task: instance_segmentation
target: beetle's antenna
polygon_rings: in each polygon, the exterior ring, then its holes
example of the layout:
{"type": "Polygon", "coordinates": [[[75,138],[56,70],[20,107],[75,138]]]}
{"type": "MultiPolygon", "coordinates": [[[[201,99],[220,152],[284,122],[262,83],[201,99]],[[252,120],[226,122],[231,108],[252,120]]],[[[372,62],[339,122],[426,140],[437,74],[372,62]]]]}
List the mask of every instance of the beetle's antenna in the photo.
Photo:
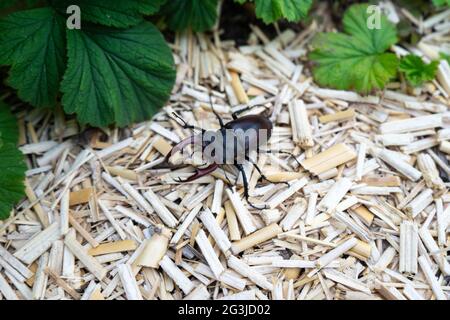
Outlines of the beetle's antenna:
{"type": "Polygon", "coordinates": [[[199,130],[203,132],[203,134],[206,130],[202,128],[197,127],[192,125],[187,124],[185,120],[179,115],[175,112],[172,112],[172,115],[182,123],[182,127],[186,129],[199,130]]]}
{"type": "Polygon", "coordinates": [[[172,115],[176,118],[181,122],[183,126],[187,126],[188,125],[182,117],[175,112],[172,112],[172,115]]]}
{"type": "Polygon", "coordinates": [[[222,129],[224,126],[224,124],[222,119],[216,111],[215,112],[214,106],[212,101],[212,97],[211,93],[209,93],[209,97],[211,108],[214,114],[217,118],[222,129]]]}

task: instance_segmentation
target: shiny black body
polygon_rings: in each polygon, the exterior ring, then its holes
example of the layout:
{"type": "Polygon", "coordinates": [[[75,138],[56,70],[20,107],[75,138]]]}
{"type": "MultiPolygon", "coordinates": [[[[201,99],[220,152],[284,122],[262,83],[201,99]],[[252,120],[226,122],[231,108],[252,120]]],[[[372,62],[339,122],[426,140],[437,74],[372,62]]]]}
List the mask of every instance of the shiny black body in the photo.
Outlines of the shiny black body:
{"type": "Polygon", "coordinates": [[[223,139],[218,143],[222,144],[223,154],[222,164],[242,164],[244,159],[248,159],[251,151],[259,151],[259,147],[266,143],[269,140],[272,133],[273,126],[270,120],[266,117],[259,115],[249,115],[231,121],[223,125],[223,127],[219,130],[223,139]],[[248,132],[252,131],[256,133],[254,137],[250,135],[238,136],[240,135],[233,135],[231,142],[229,139],[231,135],[227,135],[227,131],[232,130],[235,134],[239,131],[244,132],[248,132]],[[241,144],[245,146],[244,151],[238,150],[238,145],[241,144]],[[265,130],[265,135],[260,134],[262,130],[265,130]],[[256,141],[249,141],[253,138],[256,138],[256,141]],[[240,139],[245,139],[245,141],[237,141],[240,139]]]}
{"type": "Polygon", "coordinates": [[[265,129],[269,131],[268,137],[269,139],[272,132],[273,126],[271,121],[267,117],[260,115],[249,115],[239,118],[238,118],[229,122],[224,125],[223,129],[230,129],[234,130],[241,129],[245,131],[251,129],[259,130],[261,129],[265,129]]]}

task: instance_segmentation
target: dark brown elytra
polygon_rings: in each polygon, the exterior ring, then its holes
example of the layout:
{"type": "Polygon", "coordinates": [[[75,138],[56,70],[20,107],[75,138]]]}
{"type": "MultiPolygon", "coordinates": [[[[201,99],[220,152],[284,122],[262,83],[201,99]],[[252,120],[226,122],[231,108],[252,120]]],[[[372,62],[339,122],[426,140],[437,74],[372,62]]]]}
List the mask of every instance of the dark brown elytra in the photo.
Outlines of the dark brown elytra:
{"type": "MultiPolygon", "coordinates": [[[[251,130],[255,130],[258,132],[261,130],[266,130],[267,141],[272,133],[273,125],[270,119],[264,115],[249,115],[241,117],[236,117],[240,113],[246,111],[256,106],[244,108],[232,114],[233,120],[229,122],[225,123],[215,110],[213,106],[211,97],[210,96],[211,107],[220,124],[219,132],[225,138],[225,134],[226,130],[240,130],[244,131],[251,130]]],[[[172,149],[166,156],[164,162],[153,168],[170,168],[169,161],[170,157],[187,146],[195,143],[194,134],[175,145],[172,149]]],[[[251,206],[257,209],[262,209],[255,206],[249,201],[248,182],[245,171],[241,163],[237,162],[237,154],[233,153],[234,157],[231,165],[235,166],[242,176],[244,188],[244,197],[251,206]]],[[[194,174],[184,180],[178,179],[177,182],[190,182],[206,175],[217,169],[221,164],[213,163],[204,168],[196,168],[194,174]]],[[[248,155],[251,151],[248,144],[245,144],[245,160],[250,162],[260,174],[261,178],[273,183],[284,183],[290,185],[286,182],[275,182],[268,179],[254,161],[252,161],[248,155]]],[[[173,115],[181,121],[183,128],[200,130],[205,133],[205,130],[188,124],[175,113],[173,115]]],[[[230,146],[225,144],[236,144],[238,141],[227,141],[222,138],[223,144],[222,148],[227,151],[230,146]]],[[[258,153],[262,150],[259,149],[261,141],[258,140],[256,144],[250,144],[257,146],[256,150],[258,153]]],[[[231,145],[231,149],[236,149],[235,145],[231,145]]],[[[281,151],[279,153],[290,153],[281,151]]],[[[229,185],[233,184],[228,180],[229,185]]],[[[205,145],[205,140],[201,142],[205,145]]]]}

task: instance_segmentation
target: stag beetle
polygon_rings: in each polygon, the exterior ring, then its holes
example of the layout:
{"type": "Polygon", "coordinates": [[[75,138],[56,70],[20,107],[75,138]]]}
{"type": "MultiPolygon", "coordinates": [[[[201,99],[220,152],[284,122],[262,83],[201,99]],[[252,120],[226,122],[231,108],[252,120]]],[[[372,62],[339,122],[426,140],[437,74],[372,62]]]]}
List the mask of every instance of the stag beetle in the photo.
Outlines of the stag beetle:
{"type": "MultiPolygon", "coordinates": [[[[178,179],[177,182],[189,182],[195,180],[212,172],[218,168],[221,164],[229,164],[235,166],[242,176],[244,189],[244,196],[249,205],[257,209],[262,209],[255,206],[249,201],[248,182],[243,165],[243,160],[250,162],[260,174],[261,178],[273,183],[284,183],[290,185],[286,182],[276,182],[268,179],[254,161],[249,157],[250,152],[255,151],[260,152],[260,148],[268,141],[272,134],[273,125],[270,119],[264,115],[249,115],[237,118],[237,114],[257,106],[247,107],[239,111],[232,113],[232,121],[224,123],[223,120],[215,110],[210,96],[211,109],[218,120],[220,125],[220,129],[216,131],[207,130],[187,124],[178,114],[172,113],[181,123],[184,129],[200,130],[201,134],[193,135],[176,144],[166,156],[163,163],[168,164],[172,156],[181,151],[186,147],[190,145],[200,147],[200,150],[206,161],[204,168],[195,168],[195,173],[184,180],[178,179]]],[[[153,168],[168,168],[163,164],[153,168]]],[[[283,151],[279,151],[282,153],[293,154],[283,151]]],[[[232,184],[227,177],[230,186],[232,184]]]]}

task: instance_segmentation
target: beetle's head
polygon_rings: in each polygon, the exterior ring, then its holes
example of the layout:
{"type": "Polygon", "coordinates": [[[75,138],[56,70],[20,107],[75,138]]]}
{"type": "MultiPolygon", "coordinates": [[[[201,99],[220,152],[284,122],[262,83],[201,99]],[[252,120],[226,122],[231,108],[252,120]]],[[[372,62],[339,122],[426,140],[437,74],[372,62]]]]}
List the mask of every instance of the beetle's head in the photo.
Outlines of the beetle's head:
{"type": "Polygon", "coordinates": [[[204,141],[204,136],[201,132],[200,134],[196,134],[189,137],[176,144],[166,156],[163,162],[157,166],[154,167],[155,169],[170,168],[170,169],[179,168],[184,166],[191,165],[195,167],[201,167],[213,163],[207,158],[209,157],[204,157],[203,152],[205,148],[208,144],[208,141],[204,141]]]}

